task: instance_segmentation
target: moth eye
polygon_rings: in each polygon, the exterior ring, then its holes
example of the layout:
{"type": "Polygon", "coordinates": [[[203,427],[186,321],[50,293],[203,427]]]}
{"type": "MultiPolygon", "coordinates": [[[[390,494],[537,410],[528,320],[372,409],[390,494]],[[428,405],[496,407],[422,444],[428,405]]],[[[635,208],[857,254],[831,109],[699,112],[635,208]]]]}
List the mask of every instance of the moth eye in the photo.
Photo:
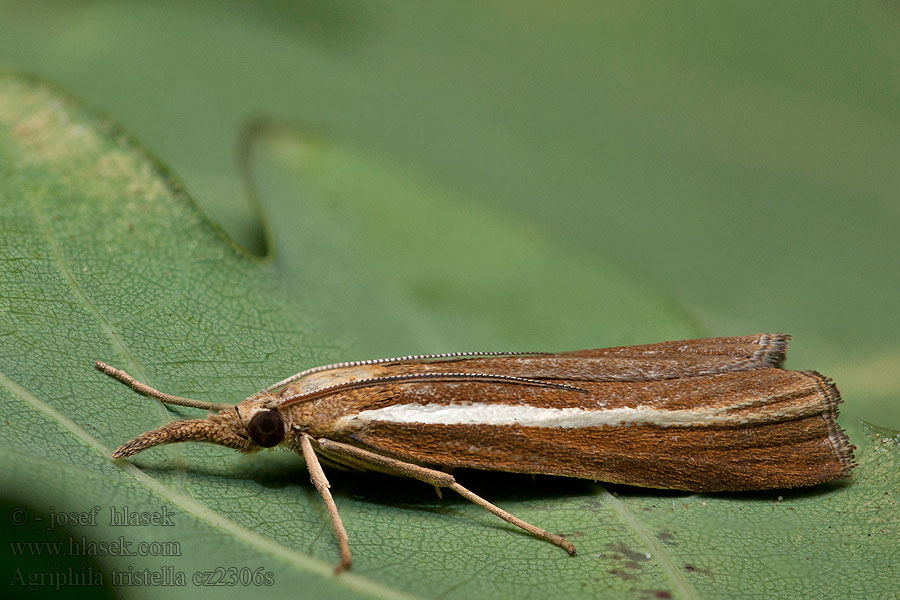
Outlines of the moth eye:
{"type": "Polygon", "coordinates": [[[283,420],[279,412],[272,410],[268,410],[256,414],[251,420],[247,428],[249,434],[253,441],[260,446],[268,448],[276,445],[282,441],[285,435],[283,420]]]}

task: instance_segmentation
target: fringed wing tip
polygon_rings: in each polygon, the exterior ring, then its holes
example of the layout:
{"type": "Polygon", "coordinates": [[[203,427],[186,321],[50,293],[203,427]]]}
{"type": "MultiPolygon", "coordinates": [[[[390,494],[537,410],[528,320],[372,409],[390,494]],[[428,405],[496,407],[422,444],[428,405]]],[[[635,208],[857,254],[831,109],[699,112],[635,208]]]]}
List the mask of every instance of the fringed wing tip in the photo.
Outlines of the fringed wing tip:
{"type": "Polygon", "coordinates": [[[836,421],[839,414],[839,404],[843,402],[841,394],[837,386],[831,378],[827,377],[816,371],[811,371],[819,380],[822,392],[827,399],[830,410],[827,417],[829,426],[829,440],[833,446],[839,460],[843,467],[842,477],[847,477],[856,465],[854,452],[857,447],[850,442],[849,437],[836,421]]]}

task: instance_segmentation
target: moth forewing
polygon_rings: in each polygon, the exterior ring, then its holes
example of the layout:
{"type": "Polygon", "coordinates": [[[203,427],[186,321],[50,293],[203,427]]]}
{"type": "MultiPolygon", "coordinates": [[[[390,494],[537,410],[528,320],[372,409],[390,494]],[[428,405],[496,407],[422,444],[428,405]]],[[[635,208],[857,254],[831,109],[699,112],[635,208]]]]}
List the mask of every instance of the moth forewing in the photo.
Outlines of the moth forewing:
{"type": "MultiPolygon", "coordinates": [[[[281,444],[304,456],[313,481],[325,501],[341,547],[340,569],[350,566],[349,544],[317,454],[335,464],[414,478],[439,487],[447,487],[511,523],[574,554],[574,546],[563,538],[523,521],[470,492],[442,469],[458,467],[576,477],[649,487],[702,491],[747,490],[807,486],[850,475],[854,448],[835,421],[840,395],[832,382],[817,372],[781,370],[789,336],[781,334],[763,334],[558,353],[455,353],[340,363],[301,371],[236,405],[204,418],[170,424],[137,437],[117,450],[114,457],[128,456],[155,445],[179,441],[208,441],[248,452],[281,444]]],[[[169,396],[134,380],[124,373],[98,362],[98,368],[139,391],[169,403],[212,409],[222,406],[169,396]]]]}
{"type": "Polygon", "coordinates": [[[837,390],[818,373],[772,370],[761,372],[740,372],[703,376],[677,386],[655,382],[629,382],[581,383],[592,391],[590,400],[559,390],[531,391],[527,397],[510,396],[476,383],[461,385],[450,394],[428,389],[377,391],[382,399],[370,405],[360,398],[335,423],[331,437],[414,462],[445,466],[576,477],[648,487],[709,491],[732,491],[807,486],[848,475],[852,465],[852,447],[835,423],[837,390]]]}

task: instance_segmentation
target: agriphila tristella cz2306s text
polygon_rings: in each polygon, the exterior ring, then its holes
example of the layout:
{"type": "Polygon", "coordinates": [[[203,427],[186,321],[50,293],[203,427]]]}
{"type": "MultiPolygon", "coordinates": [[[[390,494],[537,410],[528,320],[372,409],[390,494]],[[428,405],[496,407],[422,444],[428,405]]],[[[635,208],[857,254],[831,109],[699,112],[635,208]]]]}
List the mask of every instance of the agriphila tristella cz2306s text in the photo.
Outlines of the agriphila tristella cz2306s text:
{"type": "Polygon", "coordinates": [[[835,421],[840,396],[833,382],[816,372],[780,369],[789,335],[760,334],[559,353],[452,353],[339,363],[305,370],[274,384],[235,405],[204,402],[162,393],[99,361],[97,369],[162,402],[215,411],[205,418],[174,422],[145,433],[117,448],[112,457],[125,458],[157,445],[188,441],[212,442],[247,453],[279,445],[300,453],[331,517],[340,547],[339,571],[352,565],[348,538],[317,456],[351,469],[377,471],[413,478],[457,493],[525,531],[575,554],[575,547],[566,539],[515,517],[463,487],[447,470],[459,467],[521,473],[556,475],[639,486],[703,492],[753,490],[807,486],[848,476],[854,465],[853,446],[835,421]]]}

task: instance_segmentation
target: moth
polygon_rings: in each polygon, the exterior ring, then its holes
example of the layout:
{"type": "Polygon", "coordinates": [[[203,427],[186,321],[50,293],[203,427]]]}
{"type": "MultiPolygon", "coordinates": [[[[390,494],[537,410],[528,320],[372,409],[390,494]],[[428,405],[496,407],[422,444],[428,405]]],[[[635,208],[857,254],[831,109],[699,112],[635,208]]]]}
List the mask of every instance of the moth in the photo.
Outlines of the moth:
{"type": "Polygon", "coordinates": [[[158,445],[191,441],[213,442],[247,454],[280,445],[303,455],[312,481],[327,506],[340,548],[338,571],[350,567],[352,559],[347,536],[319,459],[352,470],[371,470],[411,478],[454,491],[510,523],[575,555],[575,546],[565,538],[519,519],[463,487],[450,471],[459,468],[564,476],[630,485],[704,492],[754,490],[808,486],[848,476],[854,466],[854,448],[836,421],[841,396],[832,381],[817,372],[781,369],[790,336],[782,334],[758,334],[557,353],[506,353],[476,352],[422,355],[331,364],[301,371],[232,406],[167,395],[98,360],[95,367],[140,392],[166,403],[215,411],[205,418],[173,422],[143,434],[122,445],[111,455],[118,460],[158,445]]]}

